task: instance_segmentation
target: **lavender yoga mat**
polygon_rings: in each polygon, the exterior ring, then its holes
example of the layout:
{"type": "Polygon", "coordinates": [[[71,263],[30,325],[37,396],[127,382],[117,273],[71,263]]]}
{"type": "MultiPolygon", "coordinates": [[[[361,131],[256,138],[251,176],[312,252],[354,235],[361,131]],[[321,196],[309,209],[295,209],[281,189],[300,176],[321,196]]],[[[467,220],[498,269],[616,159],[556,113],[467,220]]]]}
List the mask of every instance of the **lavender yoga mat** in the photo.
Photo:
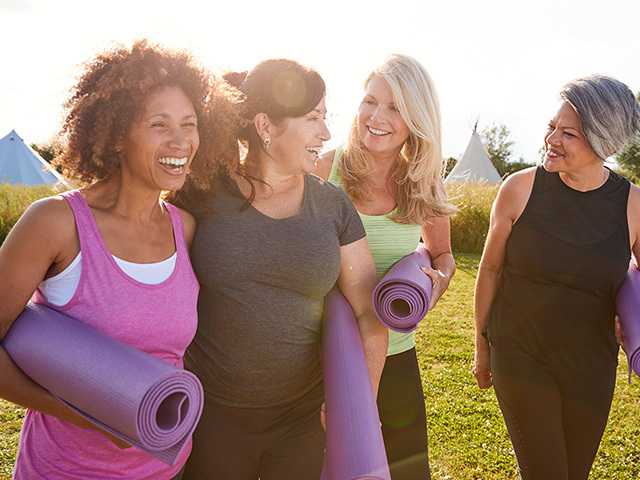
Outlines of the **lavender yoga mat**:
{"type": "Polygon", "coordinates": [[[631,371],[635,372],[637,376],[640,375],[640,272],[632,262],[624,282],[617,295],[617,310],[624,336],[624,348],[627,355],[629,371],[629,382],[631,379],[631,371]]]}
{"type": "Polygon", "coordinates": [[[384,323],[387,327],[397,332],[407,333],[413,331],[428,312],[432,288],[432,281],[419,267],[431,267],[431,261],[427,250],[421,242],[415,251],[399,260],[382,279],[375,288],[373,294],[373,301],[374,309],[380,321],[384,323]]]}
{"type": "Polygon", "coordinates": [[[322,480],[390,480],[390,474],[385,451],[376,403],[373,393],[358,327],[350,305],[338,290],[334,289],[328,295],[326,301],[323,340],[323,358],[326,410],[326,452],[322,480]]]}
{"type": "Polygon", "coordinates": [[[173,464],[193,432],[202,412],[203,402],[203,389],[197,377],[191,373],[177,368],[150,355],[103,335],[91,327],[43,305],[29,304],[15,322],[3,341],[3,346],[16,364],[25,374],[100,428],[131,444],[144,450],[165,463],[173,464]]]}

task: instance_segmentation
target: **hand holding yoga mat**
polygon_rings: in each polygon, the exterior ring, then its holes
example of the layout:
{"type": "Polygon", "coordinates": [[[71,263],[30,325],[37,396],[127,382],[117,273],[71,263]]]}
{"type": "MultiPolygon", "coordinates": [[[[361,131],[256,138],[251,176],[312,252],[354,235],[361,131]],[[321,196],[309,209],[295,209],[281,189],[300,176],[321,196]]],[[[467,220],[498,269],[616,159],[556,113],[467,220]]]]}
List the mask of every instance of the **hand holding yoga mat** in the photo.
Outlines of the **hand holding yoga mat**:
{"type": "Polygon", "coordinates": [[[88,325],[41,305],[29,304],[15,322],[3,341],[3,346],[19,368],[33,380],[97,426],[132,445],[139,447],[165,463],[173,464],[193,432],[202,412],[203,402],[203,389],[196,376],[136,349],[103,335],[88,325]]]}
{"type": "Polygon", "coordinates": [[[431,267],[431,261],[427,250],[421,242],[415,251],[399,260],[388,272],[377,285],[373,293],[373,299],[374,309],[380,321],[384,323],[387,327],[397,332],[407,333],[413,331],[428,312],[432,289],[432,279],[422,271],[420,267],[431,267]]]}
{"type": "Polygon", "coordinates": [[[628,358],[629,374],[630,381],[632,371],[640,376],[640,272],[632,261],[624,283],[617,294],[617,311],[624,336],[624,349],[628,358]]]}
{"type": "Polygon", "coordinates": [[[326,452],[322,480],[391,480],[377,409],[358,326],[350,305],[338,290],[334,289],[328,295],[326,301],[323,340],[323,360],[326,406],[327,412],[326,452]]]}

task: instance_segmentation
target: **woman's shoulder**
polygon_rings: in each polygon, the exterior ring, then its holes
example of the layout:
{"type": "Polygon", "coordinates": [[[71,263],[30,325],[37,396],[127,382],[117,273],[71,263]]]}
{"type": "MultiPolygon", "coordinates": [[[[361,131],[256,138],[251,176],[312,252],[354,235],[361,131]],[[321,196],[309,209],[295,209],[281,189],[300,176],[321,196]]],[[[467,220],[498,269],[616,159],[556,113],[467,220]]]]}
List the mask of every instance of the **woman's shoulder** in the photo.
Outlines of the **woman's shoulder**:
{"type": "Polygon", "coordinates": [[[332,169],[335,157],[336,149],[328,151],[319,157],[317,165],[313,173],[318,176],[325,180],[329,179],[332,169]]]}
{"type": "Polygon", "coordinates": [[[494,209],[497,213],[510,218],[514,221],[521,215],[532,193],[535,180],[538,171],[538,167],[530,167],[509,175],[502,183],[499,188],[498,194],[495,202],[494,209]]]}
{"type": "Polygon", "coordinates": [[[499,187],[500,196],[508,196],[513,199],[520,198],[528,198],[532,190],[539,167],[534,166],[523,169],[513,173],[506,177],[499,187]]]}
{"type": "Polygon", "coordinates": [[[70,206],[62,196],[57,195],[37,200],[28,207],[14,226],[9,234],[8,240],[24,244],[36,242],[39,249],[45,249],[51,253],[51,257],[57,256],[61,252],[75,247],[77,243],[76,229],[74,216],[70,206]],[[46,239],[45,243],[36,239],[46,239]]]}
{"type": "Polygon", "coordinates": [[[29,224],[31,227],[52,233],[69,232],[75,232],[75,222],[72,210],[68,202],[60,195],[56,195],[37,200],[30,205],[25,211],[20,220],[29,224]]]}
{"type": "Polygon", "coordinates": [[[628,207],[630,211],[634,213],[634,218],[640,218],[640,187],[636,185],[632,182],[629,182],[630,185],[628,201],[628,207]]]}

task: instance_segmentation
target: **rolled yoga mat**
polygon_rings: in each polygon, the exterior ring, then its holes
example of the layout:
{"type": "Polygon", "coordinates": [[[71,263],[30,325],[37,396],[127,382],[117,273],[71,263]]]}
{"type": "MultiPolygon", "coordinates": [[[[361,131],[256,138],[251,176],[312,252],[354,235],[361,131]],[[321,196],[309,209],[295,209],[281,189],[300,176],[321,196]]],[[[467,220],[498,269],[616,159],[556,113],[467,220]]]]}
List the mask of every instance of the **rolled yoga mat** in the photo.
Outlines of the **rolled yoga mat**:
{"type": "Polygon", "coordinates": [[[103,335],[90,326],[42,305],[29,304],[15,322],[3,341],[3,346],[19,368],[34,381],[63,401],[98,427],[129,443],[146,451],[167,464],[173,464],[193,432],[202,412],[203,404],[203,389],[197,377],[189,372],[175,367],[150,355],[103,335]]]}
{"type": "Polygon", "coordinates": [[[338,290],[334,289],[327,296],[325,310],[325,322],[323,336],[323,360],[326,413],[326,450],[324,467],[321,480],[391,480],[379,419],[376,402],[373,393],[360,334],[351,306],[338,290]]]}
{"type": "Polygon", "coordinates": [[[374,309],[380,321],[384,323],[387,327],[397,332],[408,333],[416,329],[418,324],[428,312],[432,289],[432,281],[419,267],[431,267],[431,261],[427,250],[423,244],[419,243],[415,251],[396,262],[375,288],[373,294],[373,301],[374,309]]]}
{"type": "Polygon", "coordinates": [[[617,310],[624,336],[624,349],[627,355],[629,372],[629,382],[631,379],[631,371],[635,372],[637,376],[640,375],[640,272],[632,262],[625,280],[617,295],[617,310]]]}

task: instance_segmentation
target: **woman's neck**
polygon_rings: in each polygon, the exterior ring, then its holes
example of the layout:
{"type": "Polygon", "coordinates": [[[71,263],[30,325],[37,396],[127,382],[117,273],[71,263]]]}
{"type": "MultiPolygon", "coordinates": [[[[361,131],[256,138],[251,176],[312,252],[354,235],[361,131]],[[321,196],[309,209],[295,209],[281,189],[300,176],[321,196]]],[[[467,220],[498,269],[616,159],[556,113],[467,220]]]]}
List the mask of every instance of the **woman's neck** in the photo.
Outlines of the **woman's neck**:
{"type": "Polygon", "coordinates": [[[286,190],[290,189],[292,185],[301,181],[304,176],[304,172],[294,172],[283,168],[270,156],[261,152],[254,155],[249,154],[245,161],[245,171],[248,175],[261,181],[254,184],[257,194],[269,192],[270,193],[276,193],[281,190],[286,190]]]}
{"type": "Polygon", "coordinates": [[[596,189],[603,185],[607,180],[609,172],[604,166],[602,162],[598,162],[587,166],[575,171],[569,172],[560,172],[559,175],[563,182],[570,187],[576,190],[584,192],[596,189]]]}
{"type": "Polygon", "coordinates": [[[139,224],[150,223],[158,220],[163,214],[160,202],[161,191],[148,188],[140,183],[133,180],[129,181],[123,179],[121,174],[117,173],[112,176],[89,187],[85,191],[88,202],[94,208],[110,212],[115,215],[139,224]]]}

